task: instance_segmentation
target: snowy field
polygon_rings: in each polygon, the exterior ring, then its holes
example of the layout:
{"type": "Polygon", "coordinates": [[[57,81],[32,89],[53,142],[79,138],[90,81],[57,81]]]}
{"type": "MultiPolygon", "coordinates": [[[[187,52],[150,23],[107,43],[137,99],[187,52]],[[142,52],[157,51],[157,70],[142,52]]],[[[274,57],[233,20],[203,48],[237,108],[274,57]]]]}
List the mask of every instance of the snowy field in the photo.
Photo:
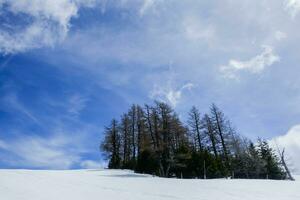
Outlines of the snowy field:
{"type": "Polygon", "coordinates": [[[3,200],[166,200],[175,199],[190,200],[232,200],[300,200],[300,181],[291,182],[287,181],[257,180],[227,180],[223,179],[207,180],[191,180],[169,179],[153,177],[146,175],[135,174],[129,171],[113,170],[79,170],[51,171],[13,170],[0,170],[0,199],[3,200]]]}

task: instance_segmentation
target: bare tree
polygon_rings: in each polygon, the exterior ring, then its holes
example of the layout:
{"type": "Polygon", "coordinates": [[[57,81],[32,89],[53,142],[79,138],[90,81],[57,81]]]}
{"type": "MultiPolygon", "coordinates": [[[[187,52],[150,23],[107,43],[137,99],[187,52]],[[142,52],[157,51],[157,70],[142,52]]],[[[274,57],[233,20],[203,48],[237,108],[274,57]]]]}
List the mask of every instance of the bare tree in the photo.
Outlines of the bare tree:
{"type": "Polygon", "coordinates": [[[214,104],[212,104],[211,109],[211,117],[214,127],[218,134],[220,138],[223,150],[223,153],[226,160],[226,163],[229,164],[228,151],[227,146],[225,142],[226,128],[227,128],[226,123],[227,120],[226,120],[224,115],[222,111],[214,104]]]}
{"type": "Polygon", "coordinates": [[[203,150],[203,146],[202,141],[203,136],[202,136],[200,131],[201,129],[201,122],[200,113],[198,109],[194,106],[193,106],[189,113],[189,115],[188,124],[191,129],[193,136],[193,138],[197,141],[193,142],[196,144],[196,149],[200,150],[201,151],[203,150]]]}
{"type": "Polygon", "coordinates": [[[275,142],[277,148],[278,154],[279,154],[281,163],[285,170],[287,177],[288,180],[295,181],[295,180],[290,171],[286,162],[285,155],[285,149],[284,147],[281,151],[277,143],[275,142]]]}
{"type": "Polygon", "coordinates": [[[156,149],[157,151],[158,144],[157,146],[157,141],[156,141],[152,123],[152,119],[149,106],[147,105],[145,105],[145,107],[147,127],[151,137],[152,143],[155,151],[156,149]]]}
{"type": "Polygon", "coordinates": [[[205,113],[203,120],[205,129],[205,133],[207,134],[212,146],[213,152],[216,158],[218,157],[217,144],[216,135],[213,129],[212,123],[210,117],[206,114],[205,113]]]}

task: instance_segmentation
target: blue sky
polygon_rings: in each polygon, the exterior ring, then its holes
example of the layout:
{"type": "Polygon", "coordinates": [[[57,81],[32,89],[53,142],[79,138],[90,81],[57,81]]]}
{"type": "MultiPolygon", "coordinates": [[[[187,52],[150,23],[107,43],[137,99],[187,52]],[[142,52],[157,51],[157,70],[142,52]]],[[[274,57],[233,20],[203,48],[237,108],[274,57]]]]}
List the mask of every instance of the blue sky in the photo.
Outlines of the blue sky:
{"type": "Polygon", "coordinates": [[[157,99],[171,104],[184,121],[187,112],[193,104],[198,106],[202,113],[207,112],[209,105],[213,102],[223,109],[240,133],[252,139],[260,137],[275,141],[280,145],[286,147],[295,169],[299,168],[300,136],[300,95],[299,62],[300,0],[246,0],[240,1],[188,0],[184,1],[142,0],[22,0],[18,1],[0,0],[0,168],[66,169],[98,167],[102,161],[99,149],[103,127],[108,124],[111,118],[117,117],[133,103],[145,104],[157,99]]]}

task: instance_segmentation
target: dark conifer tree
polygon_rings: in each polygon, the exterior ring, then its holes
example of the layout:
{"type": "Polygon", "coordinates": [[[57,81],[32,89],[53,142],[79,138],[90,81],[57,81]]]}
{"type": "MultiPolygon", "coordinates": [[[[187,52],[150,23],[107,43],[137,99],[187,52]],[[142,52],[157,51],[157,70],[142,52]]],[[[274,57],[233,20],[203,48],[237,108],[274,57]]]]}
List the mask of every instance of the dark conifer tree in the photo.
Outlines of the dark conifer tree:
{"type": "Polygon", "coordinates": [[[105,137],[104,141],[101,146],[101,149],[105,152],[107,153],[109,160],[109,168],[116,169],[121,168],[121,164],[120,147],[121,142],[120,140],[120,136],[119,132],[118,125],[117,121],[114,119],[111,121],[111,125],[105,129],[105,137]]]}
{"type": "Polygon", "coordinates": [[[263,140],[259,140],[258,143],[259,153],[261,158],[264,163],[263,172],[264,176],[268,179],[283,179],[284,177],[284,173],[282,169],[279,164],[280,163],[278,158],[271,147],[269,145],[267,141],[263,140]]]}
{"type": "Polygon", "coordinates": [[[130,160],[131,152],[130,143],[131,145],[130,134],[130,120],[128,116],[128,114],[124,114],[121,119],[121,123],[120,127],[121,131],[121,135],[122,143],[121,142],[123,149],[123,155],[122,166],[123,168],[127,168],[130,160]]]}

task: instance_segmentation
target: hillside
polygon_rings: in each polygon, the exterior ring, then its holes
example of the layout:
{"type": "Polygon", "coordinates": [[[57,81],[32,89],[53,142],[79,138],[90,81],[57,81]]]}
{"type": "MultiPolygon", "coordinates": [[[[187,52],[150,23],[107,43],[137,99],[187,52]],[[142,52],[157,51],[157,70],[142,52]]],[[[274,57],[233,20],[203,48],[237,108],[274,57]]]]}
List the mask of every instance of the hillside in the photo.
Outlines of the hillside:
{"type": "Polygon", "coordinates": [[[69,170],[61,171],[39,170],[0,170],[0,200],[100,200],[164,200],[171,199],[194,200],[220,200],[218,199],[227,200],[300,200],[300,181],[291,182],[287,181],[257,180],[227,180],[223,179],[205,180],[197,180],[169,179],[154,177],[147,175],[136,174],[130,171],[124,170],[69,170]]]}

